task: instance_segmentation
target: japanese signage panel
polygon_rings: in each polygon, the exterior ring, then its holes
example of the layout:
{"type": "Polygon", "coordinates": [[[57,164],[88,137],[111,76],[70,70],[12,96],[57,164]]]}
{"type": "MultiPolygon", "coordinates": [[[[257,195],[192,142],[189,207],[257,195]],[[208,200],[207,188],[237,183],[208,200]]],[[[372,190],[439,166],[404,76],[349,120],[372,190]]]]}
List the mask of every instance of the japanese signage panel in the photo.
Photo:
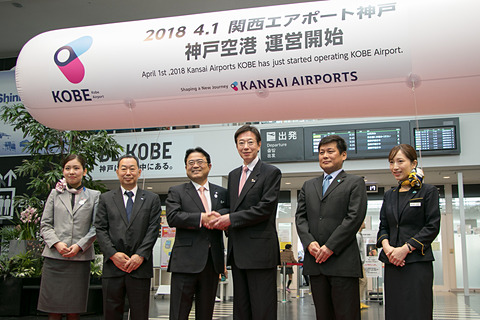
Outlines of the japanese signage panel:
{"type": "Polygon", "coordinates": [[[262,160],[270,162],[277,162],[300,161],[304,160],[304,152],[303,129],[302,127],[297,127],[295,128],[285,128],[267,129],[261,130],[262,143],[261,148],[261,156],[262,160]]]}

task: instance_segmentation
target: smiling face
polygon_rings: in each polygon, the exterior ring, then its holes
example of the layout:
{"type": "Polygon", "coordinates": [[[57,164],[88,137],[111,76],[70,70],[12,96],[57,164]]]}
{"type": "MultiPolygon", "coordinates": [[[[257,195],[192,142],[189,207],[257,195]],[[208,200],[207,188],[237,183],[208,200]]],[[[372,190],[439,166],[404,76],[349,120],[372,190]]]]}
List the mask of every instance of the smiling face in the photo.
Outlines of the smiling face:
{"type": "Polygon", "coordinates": [[[415,168],[417,164],[416,160],[411,161],[404,153],[402,150],[399,150],[392,159],[389,160],[390,164],[390,170],[397,181],[403,181],[407,179],[411,171],[415,168]]]}
{"type": "Polygon", "coordinates": [[[261,146],[261,142],[258,142],[256,137],[254,133],[250,131],[246,131],[241,134],[237,137],[236,144],[238,153],[244,161],[244,164],[247,165],[253,161],[256,158],[261,146]]]}
{"type": "Polygon", "coordinates": [[[186,162],[186,172],[188,177],[193,181],[198,184],[203,186],[207,181],[208,175],[212,165],[208,163],[206,157],[202,153],[198,152],[193,152],[188,155],[186,162]]]}
{"type": "Polygon", "coordinates": [[[63,174],[65,178],[67,183],[70,187],[77,188],[82,184],[82,180],[85,175],[86,175],[87,171],[77,159],[72,159],[65,164],[63,170],[63,174]]]}
{"type": "Polygon", "coordinates": [[[120,162],[117,171],[116,169],[117,176],[123,188],[127,190],[132,190],[137,184],[138,178],[140,177],[141,171],[138,166],[136,160],[133,158],[123,158],[120,162]]]}
{"type": "Polygon", "coordinates": [[[331,142],[320,146],[319,151],[319,162],[320,166],[327,175],[338,170],[342,168],[344,160],[347,158],[347,154],[344,150],[341,154],[338,148],[336,142],[331,142]]]}

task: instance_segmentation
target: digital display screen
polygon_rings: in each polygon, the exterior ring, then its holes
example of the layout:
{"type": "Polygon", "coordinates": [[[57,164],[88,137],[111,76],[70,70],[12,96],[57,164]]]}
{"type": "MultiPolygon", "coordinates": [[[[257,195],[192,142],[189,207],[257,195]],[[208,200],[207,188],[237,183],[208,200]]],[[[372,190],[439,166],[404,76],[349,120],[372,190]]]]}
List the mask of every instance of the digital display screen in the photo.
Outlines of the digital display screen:
{"type": "Polygon", "coordinates": [[[448,126],[444,127],[420,128],[414,128],[414,142],[416,150],[428,151],[447,150],[454,150],[457,148],[456,143],[456,136],[455,138],[456,131],[454,126],[448,126]]]}
{"type": "Polygon", "coordinates": [[[347,152],[355,152],[356,148],[355,137],[355,130],[347,130],[343,131],[333,131],[313,132],[312,135],[312,140],[313,152],[314,154],[318,154],[318,145],[321,139],[327,136],[332,135],[337,135],[343,138],[347,144],[347,152]]]}
{"type": "Polygon", "coordinates": [[[393,147],[401,143],[401,128],[377,128],[375,129],[361,129],[356,131],[357,147],[357,152],[359,153],[377,151],[384,151],[388,153],[393,147]]]}

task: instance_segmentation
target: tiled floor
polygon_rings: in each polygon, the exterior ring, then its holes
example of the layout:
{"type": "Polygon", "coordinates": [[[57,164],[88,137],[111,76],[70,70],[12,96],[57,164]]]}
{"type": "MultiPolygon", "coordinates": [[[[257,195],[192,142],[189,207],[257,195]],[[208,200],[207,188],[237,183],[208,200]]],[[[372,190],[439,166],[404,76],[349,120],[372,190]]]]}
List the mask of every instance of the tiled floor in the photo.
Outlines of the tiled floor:
{"type": "MultiPolygon", "coordinates": [[[[434,296],[434,319],[439,320],[467,319],[469,320],[476,319],[480,320],[480,293],[474,293],[465,299],[463,293],[436,292],[434,296]]],[[[311,295],[305,293],[304,297],[297,297],[296,291],[292,290],[284,300],[279,293],[278,314],[278,320],[308,320],[315,319],[315,312],[311,295]]],[[[155,320],[168,319],[169,300],[169,296],[156,296],[152,293],[150,308],[150,319],[155,320]]],[[[380,320],[384,319],[383,312],[383,305],[377,302],[367,302],[370,308],[362,310],[362,320],[380,320]]],[[[214,313],[213,319],[224,320],[233,320],[233,302],[217,302],[214,313]]],[[[47,316],[29,316],[27,317],[0,317],[0,320],[46,320],[47,316]]],[[[87,320],[102,320],[101,315],[86,315],[81,318],[87,320]]],[[[194,319],[194,309],[190,315],[190,319],[194,319]]],[[[128,314],[125,312],[125,319],[128,319],[128,314]]]]}

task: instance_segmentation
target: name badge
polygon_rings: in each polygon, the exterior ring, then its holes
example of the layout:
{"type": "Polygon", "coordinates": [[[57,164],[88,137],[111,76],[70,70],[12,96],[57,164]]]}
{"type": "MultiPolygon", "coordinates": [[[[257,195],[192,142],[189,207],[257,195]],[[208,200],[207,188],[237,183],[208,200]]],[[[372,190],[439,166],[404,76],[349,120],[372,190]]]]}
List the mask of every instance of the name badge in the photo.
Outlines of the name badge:
{"type": "Polygon", "coordinates": [[[410,202],[410,207],[421,207],[421,202],[410,202]]]}

